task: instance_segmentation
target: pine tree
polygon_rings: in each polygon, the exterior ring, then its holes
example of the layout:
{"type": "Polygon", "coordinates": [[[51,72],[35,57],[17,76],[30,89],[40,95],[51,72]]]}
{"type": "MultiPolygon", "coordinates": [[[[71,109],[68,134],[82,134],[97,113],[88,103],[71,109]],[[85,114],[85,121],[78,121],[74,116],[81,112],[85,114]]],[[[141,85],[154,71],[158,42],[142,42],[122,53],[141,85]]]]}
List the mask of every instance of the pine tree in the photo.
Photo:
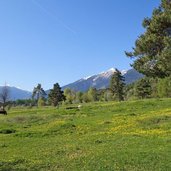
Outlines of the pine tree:
{"type": "Polygon", "coordinates": [[[145,98],[149,98],[152,92],[151,86],[149,80],[146,78],[144,78],[140,80],[136,83],[135,88],[135,93],[136,97],[143,99],[145,98]]]}
{"type": "Polygon", "coordinates": [[[171,0],[162,0],[160,6],[154,10],[151,18],[145,18],[143,22],[143,26],[145,29],[145,33],[139,36],[135,43],[135,48],[133,48],[133,52],[126,52],[127,56],[135,59],[134,62],[132,66],[138,71],[150,77],[157,77],[162,78],[167,77],[171,75],[171,21],[171,0]]]}
{"type": "Polygon", "coordinates": [[[124,88],[125,84],[124,82],[124,78],[121,73],[117,68],[116,70],[112,76],[111,78],[110,85],[110,90],[115,101],[116,100],[120,101],[124,100],[124,88]]]}
{"type": "Polygon", "coordinates": [[[61,89],[61,88],[57,82],[56,85],[55,83],[53,89],[51,89],[49,93],[48,98],[50,104],[56,107],[57,106],[60,104],[58,103],[66,99],[65,98],[65,97],[62,90],[61,89]]]}

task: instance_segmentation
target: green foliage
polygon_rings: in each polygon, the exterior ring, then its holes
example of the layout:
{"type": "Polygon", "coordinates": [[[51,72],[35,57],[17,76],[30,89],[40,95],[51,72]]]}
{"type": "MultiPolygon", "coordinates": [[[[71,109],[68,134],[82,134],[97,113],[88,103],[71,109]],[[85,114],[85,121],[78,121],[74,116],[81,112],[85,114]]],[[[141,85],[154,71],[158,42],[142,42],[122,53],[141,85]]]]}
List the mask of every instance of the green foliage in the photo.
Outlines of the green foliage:
{"type": "Polygon", "coordinates": [[[46,99],[42,97],[40,97],[38,101],[38,107],[41,107],[46,105],[46,99]]]}
{"type": "Polygon", "coordinates": [[[12,108],[7,116],[0,116],[0,170],[17,171],[35,171],[78,170],[114,170],[118,171],[125,170],[135,171],[139,170],[142,171],[171,170],[171,162],[170,164],[171,154],[171,99],[152,99],[148,100],[121,102],[106,102],[83,104],[80,110],[73,109],[67,111],[65,106],[58,109],[51,107],[34,108],[30,109],[22,108],[12,108]]]}
{"type": "Polygon", "coordinates": [[[162,79],[160,78],[148,78],[146,77],[130,85],[127,85],[125,88],[125,99],[128,100],[133,99],[137,99],[142,98],[140,99],[147,98],[166,98],[171,97],[171,77],[167,77],[162,79]]]}
{"type": "Polygon", "coordinates": [[[158,96],[161,97],[171,97],[171,77],[168,77],[164,79],[159,79],[158,86],[157,84],[158,92],[158,96]]]}
{"type": "Polygon", "coordinates": [[[37,101],[37,103],[40,97],[44,97],[46,94],[46,93],[42,87],[41,84],[38,84],[37,87],[34,87],[32,95],[33,100],[35,96],[37,101]]]}
{"type": "Polygon", "coordinates": [[[29,106],[34,105],[32,106],[36,105],[36,100],[32,99],[19,99],[11,103],[15,104],[13,105],[16,106],[29,106]]]}
{"type": "Polygon", "coordinates": [[[110,90],[112,94],[114,100],[116,100],[120,101],[124,100],[124,88],[125,84],[124,82],[124,78],[119,70],[116,69],[116,73],[115,71],[111,78],[110,85],[110,90]]]}
{"type": "Polygon", "coordinates": [[[112,101],[113,99],[113,95],[111,91],[107,89],[106,90],[104,93],[104,101],[112,101]]]}
{"type": "Polygon", "coordinates": [[[135,59],[133,65],[134,68],[140,72],[146,75],[146,76],[163,78],[164,77],[168,77],[171,73],[171,19],[171,1],[169,0],[162,0],[162,2],[158,9],[154,9],[154,10],[151,18],[145,18],[143,22],[143,25],[146,30],[144,34],[143,34],[137,39],[135,44],[135,48],[133,48],[133,52],[126,52],[127,57],[134,57],[135,59]]]}
{"type": "Polygon", "coordinates": [[[96,89],[91,87],[88,91],[87,94],[88,97],[90,102],[94,102],[97,101],[97,90],[96,89]]]}
{"type": "Polygon", "coordinates": [[[61,88],[57,82],[56,85],[55,83],[53,89],[51,89],[48,95],[48,100],[50,104],[56,107],[57,106],[58,106],[61,101],[65,100],[65,97],[62,90],[61,89],[61,88]]]}
{"type": "Polygon", "coordinates": [[[152,92],[150,83],[148,79],[149,78],[144,78],[140,80],[136,83],[135,88],[135,96],[142,99],[150,97],[151,93],[152,92]]]}
{"type": "Polygon", "coordinates": [[[83,93],[81,92],[77,92],[76,95],[76,103],[82,103],[83,101],[83,93]]]}
{"type": "Polygon", "coordinates": [[[89,103],[90,101],[90,99],[87,92],[85,92],[82,97],[84,103],[89,103]]]}
{"type": "Polygon", "coordinates": [[[76,99],[76,92],[70,89],[71,88],[66,88],[64,91],[65,98],[66,98],[65,102],[66,104],[70,104],[74,103],[74,102],[76,99]]]}

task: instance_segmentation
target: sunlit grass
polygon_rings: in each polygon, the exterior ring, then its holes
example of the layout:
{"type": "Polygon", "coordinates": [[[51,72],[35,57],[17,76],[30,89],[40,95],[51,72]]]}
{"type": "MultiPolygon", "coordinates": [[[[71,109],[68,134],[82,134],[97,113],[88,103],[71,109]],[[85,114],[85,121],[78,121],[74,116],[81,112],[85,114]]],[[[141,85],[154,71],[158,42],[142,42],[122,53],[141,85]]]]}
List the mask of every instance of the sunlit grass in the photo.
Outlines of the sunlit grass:
{"type": "Polygon", "coordinates": [[[158,99],[156,100],[150,100],[123,102],[120,103],[116,102],[100,103],[84,104],[80,110],[74,109],[67,111],[65,106],[58,109],[50,107],[29,109],[23,108],[14,108],[10,110],[8,116],[0,115],[0,170],[51,170],[93,170],[147,170],[151,171],[162,170],[171,170],[171,99],[158,99]]]}

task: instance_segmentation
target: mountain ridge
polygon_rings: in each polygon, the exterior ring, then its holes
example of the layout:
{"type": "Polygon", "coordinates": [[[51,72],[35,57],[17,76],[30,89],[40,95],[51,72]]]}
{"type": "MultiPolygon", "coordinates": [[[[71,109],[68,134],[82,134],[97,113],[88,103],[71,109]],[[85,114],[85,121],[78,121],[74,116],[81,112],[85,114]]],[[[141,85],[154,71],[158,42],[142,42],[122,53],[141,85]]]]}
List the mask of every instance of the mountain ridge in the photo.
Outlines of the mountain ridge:
{"type": "MultiPolygon", "coordinates": [[[[100,72],[102,73],[97,74],[87,77],[82,78],[74,82],[69,84],[62,87],[63,91],[65,88],[69,88],[74,90],[75,91],[81,91],[85,92],[86,91],[91,87],[93,87],[97,89],[101,89],[108,88],[109,86],[110,81],[112,74],[117,70],[113,68],[112,68],[104,72],[100,72]]],[[[125,82],[126,84],[130,84],[139,79],[143,77],[143,75],[138,72],[134,69],[130,69],[128,70],[122,70],[121,72],[122,74],[125,78],[125,82]]]]}
{"type": "MultiPolygon", "coordinates": [[[[97,89],[102,89],[107,88],[109,87],[110,79],[112,75],[116,70],[117,69],[112,68],[108,70],[94,75],[82,78],[72,83],[66,85],[62,87],[62,90],[66,89],[64,88],[69,88],[75,91],[80,91],[84,92],[88,90],[91,87],[93,87],[97,89]]],[[[8,85],[9,90],[10,94],[10,98],[11,100],[24,99],[28,99],[32,97],[32,92],[30,91],[24,90],[18,87],[8,85]]],[[[122,74],[125,78],[125,82],[126,84],[130,84],[139,79],[143,77],[143,75],[138,72],[134,69],[130,69],[128,70],[122,70],[121,72],[122,74]]],[[[3,86],[0,86],[0,93],[2,90],[3,86]]],[[[49,93],[49,89],[45,92],[48,94],[49,93]]]]}

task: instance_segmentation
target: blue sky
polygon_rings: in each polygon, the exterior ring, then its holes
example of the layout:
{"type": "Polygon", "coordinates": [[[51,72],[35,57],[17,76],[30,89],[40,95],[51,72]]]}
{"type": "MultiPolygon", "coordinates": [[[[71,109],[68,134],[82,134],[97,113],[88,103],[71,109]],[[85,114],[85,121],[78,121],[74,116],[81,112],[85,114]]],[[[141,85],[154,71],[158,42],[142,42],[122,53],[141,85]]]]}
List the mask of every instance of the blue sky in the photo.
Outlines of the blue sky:
{"type": "Polygon", "coordinates": [[[159,5],[160,1],[158,0],[151,1],[147,0],[73,0],[0,0],[0,74],[0,84],[2,85],[6,82],[11,85],[20,87],[31,91],[36,84],[40,82],[45,89],[50,89],[56,81],[62,86],[77,80],[83,77],[95,74],[113,67],[120,69],[130,69],[131,60],[126,57],[124,53],[125,50],[129,51],[133,45],[138,36],[144,31],[142,27],[142,21],[144,17],[151,16],[152,10],[159,5]]]}

